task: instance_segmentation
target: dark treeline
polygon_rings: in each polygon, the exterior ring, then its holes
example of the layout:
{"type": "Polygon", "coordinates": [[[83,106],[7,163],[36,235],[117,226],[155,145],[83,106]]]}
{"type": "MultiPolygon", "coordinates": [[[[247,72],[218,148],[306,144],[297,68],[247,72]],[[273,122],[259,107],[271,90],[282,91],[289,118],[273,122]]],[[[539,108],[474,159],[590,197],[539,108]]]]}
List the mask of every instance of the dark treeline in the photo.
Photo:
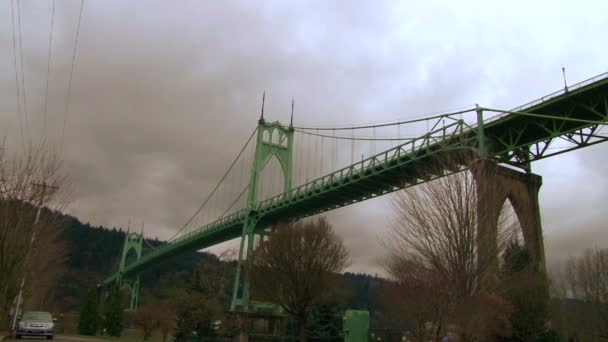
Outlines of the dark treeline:
{"type": "MultiPolygon", "coordinates": [[[[78,312],[82,309],[87,297],[102,280],[117,270],[125,238],[125,230],[90,225],[72,217],[65,216],[65,227],[62,232],[67,256],[62,275],[50,292],[50,307],[38,308],[65,315],[65,326],[76,328],[78,312]]],[[[229,306],[236,261],[221,261],[217,256],[202,252],[190,252],[156,265],[141,274],[140,307],[144,307],[141,313],[154,312],[161,305],[175,304],[179,307],[201,296],[200,302],[207,302],[214,313],[209,316],[216,320],[229,306]],[[213,297],[212,303],[204,296],[213,297]]],[[[397,303],[383,300],[390,282],[383,278],[366,274],[346,273],[338,276],[336,298],[317,308],[309,324],[311,339],[320,326],[334,336],[341,328],[341,319],[344,309],[369,310],[372,330],[386,337],[382,340],[392,340],[391,335],[396,334],[395,340],[399,340],[404,327],[399,320],[395,320],[394,310],[397,303]]],[[[580,329],[585,325],[590,325],[588,304],[583,300],[563,297],[551,299],[551,325],[564,336],[579,338],[583,342],[587,336],[599,336],[592,328],[580,329]]],[[[149,238],[144,246],[144,253],[152,247],[156,248],[165,242],[149,238]]],[[[178,320],[181,314],[178,310],[172,309],[178,320]]],[[[137,327],[137,317],[132,320],[137,327]]]]}
{"type": "MultiPolygon", "coordinates": [[[[122,229],[102,227],[84,223],[73,217],[66,217],[66,224],[63,232],[68,255],[63,276],[52,292],[52,310],[56,312],[78,312],[88,292],[105,278],[117,270],[124,242],[126,232],[122,229]]],[[[197,279],[196,272],[201,272],[201,267],[209,274],[222,267],[236,268],[236,262],[221,261],[214,255],[202,252],[190,252],[156,265],[141,274],[141,296],[140,300],[142,304],[168,289],[172,288],[191,287],[193,279],[197,279]]],[[[375,310],[374,301],[375,292],[384,280],[378,277],[365,274],[344,273],[340,278],[340,302],[343,307],[353,309],[375,310]]],[[[227,307],[230,296],[231,287],[227,286],[221,301],[227,307]]],[[[156,239],[147,239],[147,243],[153,247],[161,246],[163,242],[156,239]]],[[[144,244],[144,254],[150,247],[144,244]]]]}

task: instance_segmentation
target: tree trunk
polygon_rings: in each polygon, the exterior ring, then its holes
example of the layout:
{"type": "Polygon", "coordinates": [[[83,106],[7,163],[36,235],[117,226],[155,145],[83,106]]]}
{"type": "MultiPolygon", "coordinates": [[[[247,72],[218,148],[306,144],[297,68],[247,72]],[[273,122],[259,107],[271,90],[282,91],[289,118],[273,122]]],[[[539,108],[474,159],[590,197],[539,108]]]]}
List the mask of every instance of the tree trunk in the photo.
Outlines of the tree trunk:
{"type": "Polygon", "coordinates": [[[307,321],[306,317],[301,317],[298,319],[299,325],[299,338],[300,342],[306,342],[307,337],[306,330],[306,325],[307,321]]]}
{"type": "Polygon", "coordinates": [[[442,321],[440,320],[437,325],[437,326],[435,334],[435,340],[437,341],[441,341],[441,335],[442,321]]]}

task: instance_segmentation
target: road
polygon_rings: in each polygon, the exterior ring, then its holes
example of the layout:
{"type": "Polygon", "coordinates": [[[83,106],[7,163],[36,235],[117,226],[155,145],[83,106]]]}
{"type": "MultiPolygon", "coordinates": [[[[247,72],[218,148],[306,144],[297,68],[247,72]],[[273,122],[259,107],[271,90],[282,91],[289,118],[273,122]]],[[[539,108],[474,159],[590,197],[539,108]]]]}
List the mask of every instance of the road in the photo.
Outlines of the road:
{"type": "MultiPolygon", "coordinates": [[[[69,336],[61,335],[56,335],[53,341],[62,342],[108,342],[108,340],[100,339],[102,338],[90,337],[69,336]]],[[[38,341],[46,341],[46,339],[38,337],[24,337],[20,340],[7,338],[3,342],[14,342],[33,341],[31,342],[38,341]]]]}

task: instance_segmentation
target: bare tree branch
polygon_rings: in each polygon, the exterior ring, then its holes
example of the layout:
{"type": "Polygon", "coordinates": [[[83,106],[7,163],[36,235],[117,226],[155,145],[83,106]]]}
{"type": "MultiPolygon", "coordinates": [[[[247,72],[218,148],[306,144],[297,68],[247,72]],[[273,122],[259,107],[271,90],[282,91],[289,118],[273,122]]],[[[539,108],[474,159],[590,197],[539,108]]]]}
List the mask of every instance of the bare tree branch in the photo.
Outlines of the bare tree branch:
{"type": "Polygon", "coordinates": [[[69,196],[67,178],[62,171],[62,163],[47,145],[31,145],[22,153],[11,154],[6,146],[0,146],[0,275],[0,324],[6,325],[1,321],[5,318],[18,293],[23,278],[30,279],[24,290],[27,306],[34,308],[39,308],[47,303],[47,293],[61,274],[63,263],[66,257],[61,234],[61,212],[65,207],[69,196]]]}
{"type": "Polygon", "coordinates": [[[348,253],[341,240],[333,231],[331,225],[323,218],[277,227],[267,240],[260,244],[254,254],[252,265],[251,275],[253,294],[260,299],[272,301],[278,303],[289,313],[299,320],[300,328],[300,341],[305,341],[306,322],[313,306],[323,301],[334,285],[335,274],[345,269],[350,263],[348,253]]]}

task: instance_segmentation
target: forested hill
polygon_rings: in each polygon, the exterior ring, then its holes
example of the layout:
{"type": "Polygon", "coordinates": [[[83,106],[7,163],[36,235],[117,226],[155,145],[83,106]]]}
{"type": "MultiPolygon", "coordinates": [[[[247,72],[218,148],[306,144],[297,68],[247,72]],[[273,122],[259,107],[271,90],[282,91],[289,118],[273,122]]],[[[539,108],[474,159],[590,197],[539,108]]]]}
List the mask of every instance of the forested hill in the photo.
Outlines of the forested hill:
{"type": "MultiPolygon", "coordinates": [[[[56,286],[50,293],[52,297],[52,309],[56,312],[65,312],[78,311],[88,291],[93,290],[98,283],[117,270],[125,238],[125,231],[119,229],[96,226],[81,222],[76,218],[67,216],[63,234],[67,251],[67,258],[65,266],[65,272],[56,286]]],[[[202,252],[191,252],[167,261],[143,272],[141,276],[141,293],[143,302],[163,290],[190,286],[196,272],[204,271],[211,272],[220,268],[236,268],[236,262],[222,262],[214,255],[202,252]]],[[[373,304],[374,291],[381,285],[382,279],[363,274],[346,273],[342,275],[340,281],[343,293],[342,300],[344,306],[353,309],[373,309],[373,304]]],[[[161,241],[148,239],[144,246],[144,250],[162,245],[161,241]]],[[[230,286],[225,290],[229,292],[230,286]]]]}

